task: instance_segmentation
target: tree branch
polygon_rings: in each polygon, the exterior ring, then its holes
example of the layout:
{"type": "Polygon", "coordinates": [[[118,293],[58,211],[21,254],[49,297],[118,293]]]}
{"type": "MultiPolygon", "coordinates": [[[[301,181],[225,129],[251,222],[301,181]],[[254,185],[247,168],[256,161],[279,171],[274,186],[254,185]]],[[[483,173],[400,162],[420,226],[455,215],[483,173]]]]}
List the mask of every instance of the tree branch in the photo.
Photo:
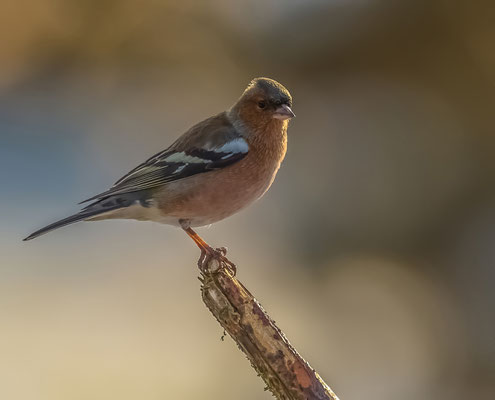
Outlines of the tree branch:
{"type": "Polygon", "coordinates": [[[250,361],[252,366],[276,398],[280,400],[339,400],[329,387],[292,346],[282,332],[244,285],[234,277],[234,274],[216,259],[207,260],[200,268],[202,285],[201,289],[203,301],[224,329],[234,340],[250,361]]]}

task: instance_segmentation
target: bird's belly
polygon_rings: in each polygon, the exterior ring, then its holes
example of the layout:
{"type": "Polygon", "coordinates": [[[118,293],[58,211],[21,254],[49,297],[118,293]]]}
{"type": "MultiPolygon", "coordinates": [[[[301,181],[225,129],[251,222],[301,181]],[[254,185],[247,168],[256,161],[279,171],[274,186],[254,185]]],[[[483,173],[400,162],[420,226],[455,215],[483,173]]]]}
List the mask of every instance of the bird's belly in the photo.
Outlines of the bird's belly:
{"type": "Polygon", "coordinates": [[[234,214],[251,204],[263,195],[271,185],[279,168],[280,163],[274,163],[263,168],[250,168],[250,164],[240,163],[226,170],[214,171],[196,176],[169,186],[159,198],[160,207],[163,217],[158,222],[170,224],[171,219],[177,221],[181,219],[189,220],[192,227],[204,226],[217,222],[234,214]],[[182,194],[174,197],[174,192],[182,194]]]}
{"type": "Polygon", "coordinates": [[[194,212],[188,212],[184,213],[184,218],[190,220],[191,226],[195,227],[208,225],[224,219],[242,210],[260,198],[269,186],[267,186],[263,189],[249,191],[242,188],[234,187],[218,187],[218,193],[204,193],[191,200],[191,207],[194,207],[194,212]]]}

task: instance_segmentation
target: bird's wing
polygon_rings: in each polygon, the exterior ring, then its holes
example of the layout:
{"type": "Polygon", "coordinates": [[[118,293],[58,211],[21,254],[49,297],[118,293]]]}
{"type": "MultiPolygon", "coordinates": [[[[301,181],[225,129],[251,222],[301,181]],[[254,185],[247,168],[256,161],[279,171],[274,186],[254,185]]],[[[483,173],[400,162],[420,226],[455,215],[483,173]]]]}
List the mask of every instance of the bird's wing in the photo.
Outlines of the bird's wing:
{"type": "Polygon", "coordinates": [[[120,179],[107,191],[83,201],[82,203],[96,199],[100,200],[115,195],[151,189],[170,182],[182,179],[201,173],[224,168],[240,160],[246,156],[249,150],[248,144],[238,133],[229,121],[224,113],[206,120],[194,126],[167,149],[155,155],[132,170],[120,179]]]}

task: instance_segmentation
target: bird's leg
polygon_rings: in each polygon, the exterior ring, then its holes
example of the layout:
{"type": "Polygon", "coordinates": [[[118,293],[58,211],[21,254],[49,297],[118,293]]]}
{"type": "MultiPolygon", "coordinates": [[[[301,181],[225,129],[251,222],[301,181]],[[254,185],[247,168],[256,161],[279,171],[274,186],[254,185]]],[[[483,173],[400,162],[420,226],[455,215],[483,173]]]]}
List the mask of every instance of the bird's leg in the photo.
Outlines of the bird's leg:
{"type": "Polygon", "coordinates": [[[203,240],[191,227],[181,223],[182,228],[191,238],[201,250],[201,255],[198,261],[198,267],[202,270],[206,270],[208,263],[211,259],[215,259],[222,263],[226,264],[228,268],[230,268],[235,276],[236,272],[236,268],[235,264],[230,261],[226,256],[226,249],[222,248],[214,249],[203,240]]]}

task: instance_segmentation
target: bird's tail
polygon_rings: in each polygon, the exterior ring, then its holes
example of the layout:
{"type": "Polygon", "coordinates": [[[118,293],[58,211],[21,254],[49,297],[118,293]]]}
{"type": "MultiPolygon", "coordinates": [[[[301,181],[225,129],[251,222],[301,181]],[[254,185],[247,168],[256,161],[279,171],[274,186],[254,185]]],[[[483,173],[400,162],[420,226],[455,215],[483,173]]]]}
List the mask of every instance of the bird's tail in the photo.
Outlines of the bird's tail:
{"type": "Polygon", "coordinates": [[[89,205],[82,210],[80,212],[60,220],[44,227],[34,232],[22,240],[27,241],[35,238],[58,228],[66,226],[80,221],[87,220],[96,216],[116,210],[128,206],[127,202],[120,199],[106,199],[97,201],[89,205]]]}

